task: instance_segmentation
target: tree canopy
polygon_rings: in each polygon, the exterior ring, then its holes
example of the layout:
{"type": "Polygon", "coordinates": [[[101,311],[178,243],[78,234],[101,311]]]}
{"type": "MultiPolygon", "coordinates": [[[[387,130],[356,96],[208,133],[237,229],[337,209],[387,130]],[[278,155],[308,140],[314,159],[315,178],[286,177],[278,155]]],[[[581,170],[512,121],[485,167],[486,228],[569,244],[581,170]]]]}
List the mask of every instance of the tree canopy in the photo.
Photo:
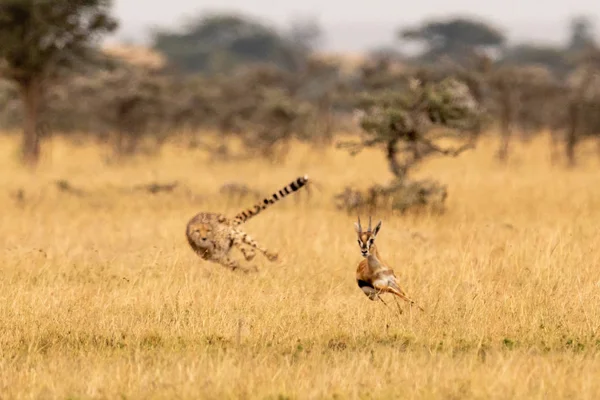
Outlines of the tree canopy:
{"type": "Polygon", "coordinates": [[[3,62],[2,75],[19,82],[26,82],[51,75],[57,68],[71,65],[87,55],[89,46],[98,35],[114,30],[118,24],[109,14],[111,0],[0,0],[0,58],[3,62]]]}
{"type": "Polygon", "coordinates": [[[461,17],[457,17],[449,19],[428,21],[419,26],[407,28],[400,30],[398,34],[400,38],[411,41],[421,42],[425,46],[425,50],[421,57],[425,60],[429,61],[433,61],[444,55],[453,58],[460,58],[464,56],[470,51],[474,49],[487,48],[500,48],[506,41],[504,34],[498,29],[491,25],[482,21],[461,17]]]}
{"type": "Polygon", "coordinates": [[[572,19],[570,23],[570,37],[568,45],[569,50],[576,51],[585,50],[596,45],[595,38],[594,25],[591,19],[585,16],[579,16],[572,19]]]}
{"type": "Polygon", "coordinates": [[[91,47],[98,36],[116,29],[117,23],[109,14],[111,0],[0,0],[0,74],[17,84],[23,101],[25,116],[23,150],[25,160],[35,164],[39,156],[38,116],[43,102],[44,87],[61,68],[69,68],[89,56],[91,47]]]}
{"type": "Polygon", "coordinates": [[[320,30],[316,24],[305,21],[296,21],[288,34],[282,34],[273,28],[249,17],[237,14],[211,13],[194,20],[181,32],[164,31],[156,31],[153,36],[153,48],[165,54],[171,63],[185,72],[197,72],[210,73],[230,71],[241,65],[252,63],[272,63],[289,70],[297,70],[303,65],[307,51],[306,47],[318,42],[320,30]]]}

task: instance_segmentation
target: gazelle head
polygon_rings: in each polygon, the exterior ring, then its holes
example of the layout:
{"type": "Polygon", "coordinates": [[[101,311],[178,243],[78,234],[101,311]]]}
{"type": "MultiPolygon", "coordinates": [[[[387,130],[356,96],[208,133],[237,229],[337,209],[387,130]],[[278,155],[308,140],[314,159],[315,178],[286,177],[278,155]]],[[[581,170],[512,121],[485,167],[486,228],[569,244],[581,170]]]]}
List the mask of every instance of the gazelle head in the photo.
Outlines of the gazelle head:
{"type": "Polygon", "coordinates": [[[379,221],[375,228],[372,231],[371,224],[371,217],[369,217],[369,225],[367,231],[363,231],[362,228],[359,216],[358,221],[355,225],[355,229],[357,233],[358,237],[358,243],[360,247],[362,256],[366,258],[370,255],[373,248],[376,237],[381,227],[382,221],[379,221]]]}

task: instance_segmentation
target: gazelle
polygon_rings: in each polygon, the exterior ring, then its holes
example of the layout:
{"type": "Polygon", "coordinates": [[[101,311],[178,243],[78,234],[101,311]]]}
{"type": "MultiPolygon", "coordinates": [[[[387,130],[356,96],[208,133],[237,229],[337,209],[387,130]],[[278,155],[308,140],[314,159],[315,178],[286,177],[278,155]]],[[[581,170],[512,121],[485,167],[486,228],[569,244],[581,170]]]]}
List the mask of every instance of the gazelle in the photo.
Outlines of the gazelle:
{"type": "Polygon", "coordinates": [[[411,304],[415,304],[420,310],[424,311],[422,307],[418,306],[413,300],[408,297],[398,284],[393,270],[383,261],[375,244],[375,240],[381,228],[382,221],[379,221],[373,231],[371,227],[371,217],[369,217],[369,224],[367,232],[363,230],[358,216],[358,222],[354,224],[358,237],[358,243],[361,250],[361,254],[364,258],[359,264],[356,273],[356,279],[359,287],[371,301],[381,300],[386,305],[388,304],[379,296],[384,293],[390,293],[405,300],[411,304]]]}

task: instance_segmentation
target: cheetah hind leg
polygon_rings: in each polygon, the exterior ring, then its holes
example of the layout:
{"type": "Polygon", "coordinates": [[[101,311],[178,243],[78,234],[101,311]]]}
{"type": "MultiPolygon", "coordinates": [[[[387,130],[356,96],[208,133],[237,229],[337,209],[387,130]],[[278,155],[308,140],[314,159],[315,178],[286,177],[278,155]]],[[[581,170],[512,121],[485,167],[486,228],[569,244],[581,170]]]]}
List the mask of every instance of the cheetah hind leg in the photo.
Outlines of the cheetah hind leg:
{"type": "Polygon", "coordinates": [[[242,244],[238,245],[238,246],[243,256],[246,261],[250,261],[254,259],[256,254],[254,250],[255,249],[253,249],[242,244]]]}
{"type": "MultiPolygon", "coordinates": [[[[279,257],[278,253],[269,251],[269,250],[261,246],[258,242],[253,239],[247,234],[243,232],[238,230],[236,232],[241,240],[241,244],[239,240],[234,240],[234,245],[236,245],[242,249],[243,249],[242,243],[252,247],[252,248],[256,249],[262,253],[268,260],[272,262],[277,261],[279,257]]],[[[244,253],[244,250],[241,251],[244,253]]]]}
{"type": "Polygon", "coordinates": [[[221,260],[219,262],[221,265],[233,271],[239,270],[244,273],[255,272],[258,270],[256,266],[253,266],[249,268],[243,267],[241,265],[238,261],[230,258],[226,256],[221,260]]]}
{"type": "Polygon", "coordinates": [[[250,261],[254,259],[256,255],[256,253],[252,247],[250,247],[244,243],[240,237],[234,238],[233,245],[236,247],[240,250],[243,256],[246,261],[250,261]]]}

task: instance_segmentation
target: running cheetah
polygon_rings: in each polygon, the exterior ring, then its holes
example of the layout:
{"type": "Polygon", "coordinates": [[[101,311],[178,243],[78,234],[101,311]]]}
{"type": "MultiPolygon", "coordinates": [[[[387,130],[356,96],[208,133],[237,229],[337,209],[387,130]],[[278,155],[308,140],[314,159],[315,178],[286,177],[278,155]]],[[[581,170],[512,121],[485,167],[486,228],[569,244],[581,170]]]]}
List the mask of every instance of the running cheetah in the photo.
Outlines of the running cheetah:
{"type": "Polygon", "coordinates": [[[239,262],[228,255],[234,245],[241,251],[246,261],[251,261],[255,256],[255,249],[261,252],[270,262],[277,261],[278,254],[264,248],[239,228],[239,226],[271,205],[306,185],[308,181],[307,175],[300,177],[255,205],[237,214],[232,220],[220,213],[202,212],[193,217],[187,224],[186,235],[188,242],[192,248],[202,259],[216,263],[233,270],[239,269],[244,272],[250,272],[250,269],[241,266],[239,262]]]}

